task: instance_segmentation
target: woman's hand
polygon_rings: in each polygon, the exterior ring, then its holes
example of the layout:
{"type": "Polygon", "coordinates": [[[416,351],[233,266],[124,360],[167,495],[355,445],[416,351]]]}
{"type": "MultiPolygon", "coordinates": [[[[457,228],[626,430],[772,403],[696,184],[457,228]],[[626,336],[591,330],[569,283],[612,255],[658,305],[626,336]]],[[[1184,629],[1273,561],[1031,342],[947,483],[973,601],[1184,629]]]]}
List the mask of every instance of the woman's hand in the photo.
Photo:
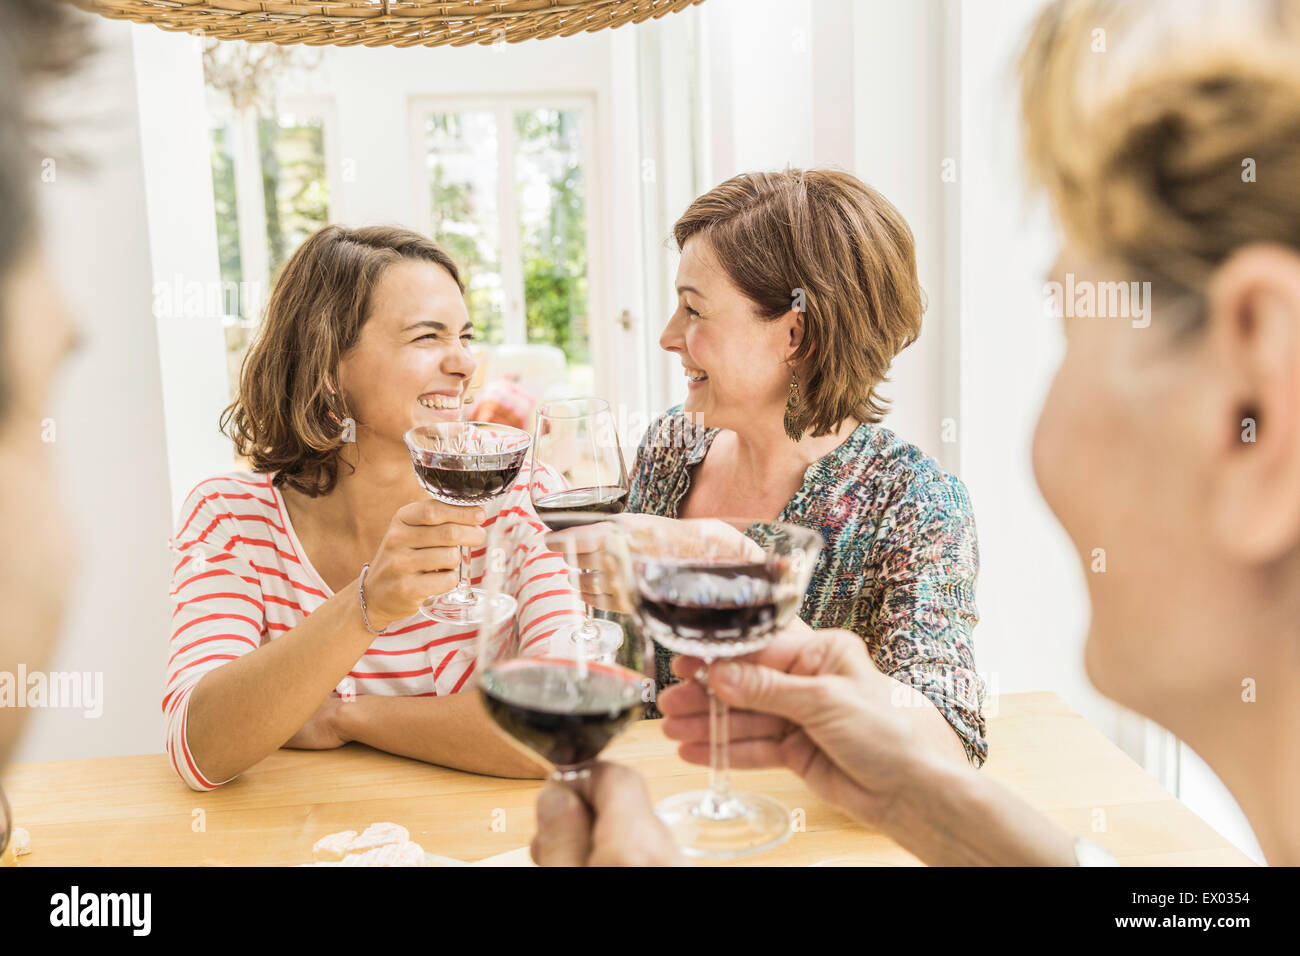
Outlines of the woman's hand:
{"type": "Polygon", "coordinates": [[[349,739],[342,734],[340,728],[341,707],[353,706],[353,702],[330,695],[320,706],[300,729],[283,746],[287,748],[314,750],[334,749],[348,743],[349,739]]]}
{"type": "Polygon", "coordinates": [[[627,614],[633,611],[632,581],[626,563],[630,556],[616,551],[622,547],[610,538],[610,527],[616,527],[624,536],[626,544],[634,549],[639,541],[649,553],[671,553],[675,559],[697,559],[764,560],[764,550],[737,528],[721,520],[695,519],[685,522],[657,516],[638,514],[620,514],[609,521],[550,533],[546,538],[547,547],[559,554],[577,571],[576,578],[584,603],[603,610],[627,614]]]}
{"type": "Polygon", "coordinates": [[[481,525],[487,515],[476,506],[453,506],[431,498],[406,505],[396,512],[366,576],[364,592],[370,626],[379,631],[392,622],[411,616],[426,598],[452,590],[457,584],[461,547],[478,547],[484,544],[486,535],[481,525]]]}
{"type": "Polygon", "coordinates": [[[685,865],[686,861],[674,843],[666,827],[655,814],[643,779],[633,771],[617,764],[601,762],[596,764],[581,796],[570,787],[550,781],[539,796],[537,807],[537,831],[530,848],[533,861],[542,866],[660,866],[685,865]]]}
{"type": "MultiPolygon", "coordinates": [[[[708,683],[716,695],[734,709],[729,713],[731,767],[738,768],[785,766],[800,775],[816,795],[845,810],[867,825],[881,827],[907,781],[918,748],[912,729],[912,714],[931,705],[922,695],[889,679],[874,667],[859,636],[846,631],[789,628],[765,649],[741,660],[715,662],[708,671],[708,683]]],[[[665,736],[681,742],[679,754],[690,763],[709,764],[708,692],[694,679],[665,688],[659,698],[665,736]]],[[[699,659],[684,657],[674,660],[673,671],[686,679],[701,673],[704,665],[699,659]]]]}
{"type": "Polygon", "coordinates": [[[548,533],[545,538],[546,547],[561,556],[571,570],[570,580],[575,583],[585,604],[599,609],[626,614],[631,612],[630,582],[627,578],[625,560],[615,552],[611,529],[615,527],[613,522],[602,522],[548,533]]]}
{"type": "MultiPolygon", "coordinates": [[[[871,662],[860,637],[847,631],[786,629],[769,647],[742,660],[715,662],[706,673],[710,688],[729,706],[730,763],[733,768],[786,767],[799,774],[812,791],[866,825],[879,829],[926,863],[946,865],[1075,865],[1072,836],[1003,786],[980,775],[948,754],[936,753],[927,728],[929,702],[921,693],[880,673],[871,662]]],[[[659,697],[665,736],[682,742],[678,752],[687,762],[709,763],[708,699],[700,683],[691,681],[667,688],[659,697]]],[[[699,659],[678,658],[673,669],[683,677],[693,677],[705,667],[699,659]]]]}

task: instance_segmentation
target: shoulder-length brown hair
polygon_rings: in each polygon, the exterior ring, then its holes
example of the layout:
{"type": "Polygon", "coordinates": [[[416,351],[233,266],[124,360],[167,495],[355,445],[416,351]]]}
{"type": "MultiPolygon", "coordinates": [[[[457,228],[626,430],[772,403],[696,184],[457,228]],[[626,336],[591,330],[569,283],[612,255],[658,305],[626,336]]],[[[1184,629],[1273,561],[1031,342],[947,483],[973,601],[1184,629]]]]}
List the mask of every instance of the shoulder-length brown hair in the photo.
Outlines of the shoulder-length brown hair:
{"type": "Polygon", "coordinates": [[[446,269],[464,293],[464,286],[454,261],[433,240],[410,230],[383,226],[353,229],[331,224],[309,237],[285,263],[273,289],[264,320],[243,361],[236,399],[222,412],[221,428],[234,442],[237,453],[248,458],[255,472],[275,472],[274,484],[286,484],[312,497],[331,492],[337,479],[338,455],[345,441],[346,407],[338,389],[340,361],[356,344],[369,314],[371,295],[384,269],[403,258],[429,261],[446,269]]]}
{"type": "Polygon", "coordinates": [[[779,171],[742,174],[720,184],[694,201],[674,226],[674,238],[680,250],[695,235],[704,238],[733,284],[754,303],[761,318],[774,319],[797,307],[803,312],[805,335],[790,362],[799,370],[798,423],[815,437],[833,433],[846,418],[878,423],[888,405],[877,392],[896,354],[919,337],[924,301],[918,280],[912,232],[901,214],[884,197],[847,172],[825,169],[779,171]]]}

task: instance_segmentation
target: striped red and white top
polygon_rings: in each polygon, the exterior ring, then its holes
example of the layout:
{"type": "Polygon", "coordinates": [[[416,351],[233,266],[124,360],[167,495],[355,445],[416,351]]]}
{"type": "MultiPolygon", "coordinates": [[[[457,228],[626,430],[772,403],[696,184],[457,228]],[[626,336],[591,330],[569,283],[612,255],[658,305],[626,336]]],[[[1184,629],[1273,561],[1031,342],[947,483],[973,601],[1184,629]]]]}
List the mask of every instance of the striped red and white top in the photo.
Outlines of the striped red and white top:
{"type": "MultiPolygon", "coordinates": [[[[282,495],[269,474],[235,472],[201,481],[187,496],[172,543],[176,559],[170,587],[173,626],[162,707],[165,717],[165,749],[178,775],[194,790],[210,790],[227,781],[212,782],[201,772],[186,744],[188,699],[201,676],[295,628],[333,593],[312,566],[292,527],[282,495]]],[[[532,508],[528,492],[531,468],[526,464],[510,494],[483,505],[488,529],[503,521],[492,543],[507,550],[504,587],[519,603],[519,638],[526,653],[539,654],[550,652],[550,637],[561,627],[581,621],[582,608],[561,556],[545,548],[543,527],[532,508]]],[[[476,631],[426,619],[417,612],[377,637],[335,692],[400,696],[443,696],[465,690],[474,671],[476,631]]],[[[471,582],[481,583],[487,548],[471,551],[471,582]]],[[[548,470],[558,489],[561,480],[548,470]]]]}

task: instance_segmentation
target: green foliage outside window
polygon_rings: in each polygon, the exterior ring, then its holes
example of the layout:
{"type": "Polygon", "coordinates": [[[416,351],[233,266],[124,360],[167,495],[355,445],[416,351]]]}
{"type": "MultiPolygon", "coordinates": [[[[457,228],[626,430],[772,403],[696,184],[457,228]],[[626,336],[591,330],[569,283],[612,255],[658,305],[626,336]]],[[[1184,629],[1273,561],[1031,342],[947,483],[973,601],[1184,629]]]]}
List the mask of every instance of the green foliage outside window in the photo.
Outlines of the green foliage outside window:
{"type": "Polygon", "coordinates": [[[547,216],[540,222],[522,224],[523,275],[528,342],[560,346],[570,364],[584,365],[589,362],[587,323],[587,275],[585,189],[580,146],[581,127],[578,116],[570,111],[536,110],[515,114],[517,141],[522,162],[532,154],[546,153],[559,167],[549,175],[550,200],[547,216]]]}
{"type": "Polygon", "coordinates": [[[273,277],[288,257],[308,236],[328,223],[328,191],[326,183],[322,124],[318,121],[284,126],[274,118],[260,117],[258,122],[263,186],[265,200],[269,267],[273,277]]]}
{"type": "MultiPolygon", "coordinates": [[[[231,283],[238,283],[241,276],[241,266],[239,242],[239,231],[234,164],[228,126],[212,129],[211,159],[221,280],[224,288],[229,288],[231,283]]],[[[228,314],[240,307],[238,303],[226,302],[226,310],[228,314]]]]}

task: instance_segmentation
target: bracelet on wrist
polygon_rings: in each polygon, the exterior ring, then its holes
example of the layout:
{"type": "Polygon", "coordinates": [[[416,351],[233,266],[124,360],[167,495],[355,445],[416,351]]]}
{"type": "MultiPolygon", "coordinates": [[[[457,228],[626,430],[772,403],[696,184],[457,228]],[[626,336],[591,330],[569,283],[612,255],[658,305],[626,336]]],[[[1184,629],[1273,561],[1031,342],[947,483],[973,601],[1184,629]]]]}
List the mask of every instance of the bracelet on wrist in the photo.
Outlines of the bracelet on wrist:
{"type": "Polygon", "coordinates": [[[363,622],[368,631],[374,635],[379,636],[383,635],[386,631],[387,626],[380,630],[375,630],[371,625],[368,618],[364,587],[365,576],[371,564],[367,563],[362,567],[359,579],[359,595],[363,622]]]}

